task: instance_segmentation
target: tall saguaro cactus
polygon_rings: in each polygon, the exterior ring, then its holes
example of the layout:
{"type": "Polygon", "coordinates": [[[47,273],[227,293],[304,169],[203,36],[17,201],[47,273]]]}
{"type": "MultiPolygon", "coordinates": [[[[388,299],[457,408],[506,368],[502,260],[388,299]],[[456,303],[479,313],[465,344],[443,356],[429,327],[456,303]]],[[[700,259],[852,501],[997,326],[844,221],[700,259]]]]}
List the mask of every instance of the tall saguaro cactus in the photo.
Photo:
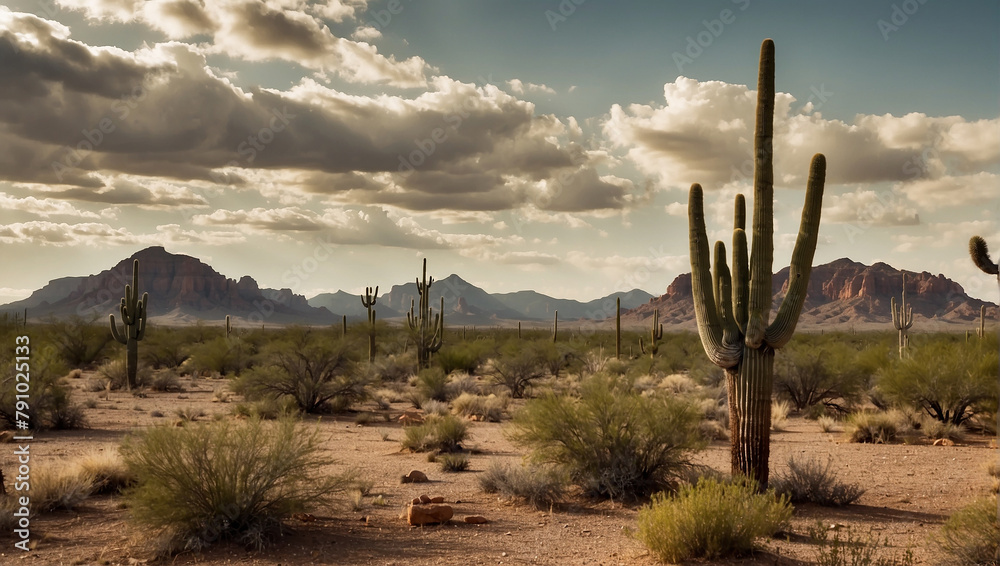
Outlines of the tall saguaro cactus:
{"type": "Polygon", "coordinates": [[[558,333],[558,310],[554,310],[554,318],[552,338],[553,343],[557,343],[558,333]]]}
{"type": "Polygon", "coordinates": [[[444,325],[444,297],[441,297],[439,313],[435,315],[429,305],[430,295],[429,297],[430,288],[433,283],[433,277],[428,279],[426,273],[426,258],[424,258],[422,279],[416,281],[420,298],[419,311],[415,315],[413,301],[407,317],[408,326],[415,335],[418,358],[418,367],[423,368],[429,367],[430,355],[439,351],[443,343],[444,325]]]}
{"type": "Polygon", "coordinates": [[[126,346],[126,361],[127,385],[130,390],[137,386],[136,380],[138,359],[137,354],[138,341],[143,339],[146,327],[148,294],[144,292],[140,300],[138,296],[138,276],[139,262],[136,258],[133,264],[132,285],[125,285],[125,295],[122,299],[120,306],[120,312],[123,324],[123,330],[119,331],[114,314],[110,314],[110,327],[114,339],[126,346]]]}
{"type": "MultiPolygon", "coordinates": [[[[648,351],[651,358],[654,358],[658,350],[658,342],[663,338],[663,327],[659,320],[658,309],[654,309],[650,337],[650,343],[648,351]]],[[[640,336],[639,342],[640,350],[643,354],[647,354],[647,349],[640,336]]]]}
{"type": "Polygon", "coordinates": [[[619,296],[616,300],[616,359],[621,359],[621,303],[619,296]]]}
{"type": "Polygon", "coordinates": [[[977,332],[977,336],[981,339],[985,338],[985,316],[986,306],[981,304],[980,315],[980,324],[976,331],[977,332]]]}
{"type": "Polygon", "coordinates": [[[890,305],[892,313],[892,320],[894,327],[899,332],[898,346],[900,359],[904,358],[906,349],[908,348],[908,329],[912,327],[913,319],[912,306],[907,307],[905,291],[906,287],[905,282],[905,273],[903,273],[902,280],[902,293],[901,302],[898,307],[894,297],[891,298],[890,305]]]}
{"type": "Polygon", "coordinates": [[[714,277],[710,265],[711,258],[703,208],[703,191],[699,183],[691,186],[689,202],[690,255],[692,268],[692,286],[698,330],[704,349],[712,362],[725,369],[729,401],[732,472],[755,479],[761,488],[767,486],[774,351],[787,344],[794,332],[806,295],[819,228],[826,167],[825,156],[817,153],[812,159],[800,227],[791,260],[787,292],[773,320],[769,322],[772,299],[773,225],[773,182],[772,145],[774,94],[774,43],[767,38],[761,46],[755,133],[754,200],[751,247],[747,258],[746,207],[743,195],[737,195],[735,202],[732,273],[726,263],[725,245],[720,241],[715,244],[714,277]]]}
{"type": "MultiPolygon", "coordinates": [[[[378,286],[376,286],[373,294],[371,287],[366,287],[366,294],[360,297],[362,304],[367,310],[368,322],[369,326],[368,330],[369,336],[369,362],[372,363],[375,361],[376,350],[375,335],[375,327],[376,313],[373,308],[377,300],[378,286]]],[[[345,336],[346,334],[346,316],[345,314],[344,322],[345,336]]]]}

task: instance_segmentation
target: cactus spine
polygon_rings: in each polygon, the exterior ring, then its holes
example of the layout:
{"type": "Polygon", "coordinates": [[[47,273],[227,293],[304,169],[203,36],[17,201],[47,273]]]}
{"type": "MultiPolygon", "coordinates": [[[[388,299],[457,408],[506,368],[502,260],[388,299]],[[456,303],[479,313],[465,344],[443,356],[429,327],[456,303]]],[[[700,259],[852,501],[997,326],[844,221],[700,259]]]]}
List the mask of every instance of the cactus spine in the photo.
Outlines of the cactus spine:
{"type": "MultiPolygon", "coordinates": [[[[659,322],[658,309],[654,309],[654,313],[652,318],[652,322],[650,338],[649,354],[652,359],[658,351],[658,341],[662,339],[663,335],[663,326],[659,322]]],[[[640,338],[639,343],[641,353],[646,355],[647,351],[641,337],[640,338]]]]}
{"type": "Polygon", "coordinates": [[[116,323],[114,314],[110,314],[110,327],[114,339],[126,346],[126,359],[127,385],[130,390],[137,386],[136,379],[138,358],[137,357],[137,343],[143,339],[146,329],[148,293],[143,293],[141,300],[138,296],[138,274],[139,262],[136,258],[133,264],[132,285],[125,285],[125,295],[122,299],[120,306],[120,312],[123,324],[123,330],[119,331],[116,323]]]}
{"type": "Polygon", "coordinates": [[[431,354],[438,352],[442,345],[444,330],[444,321],[443,317],[444,307],[444,300],[442,295],[440,302],[440,312],[435,315],[429,305],[430,298],[429,293],[430,288],[433,283],[433,277],[428,279],[426,273],[426,258],[424,258],[422,279],[416,279],[417,287],[420,297],[419,312],[414,314],[414,303],[411,299],[411,307],[407,317],[408,326],[415,335],[418,358],[418,367],[423,368],[429,367],[431,354]]]}
{"type": "MultiPolygon", "coordinates": [[[[375,362],[376,349],[375,336],[375,327],[376,313],[373,308],[377,300],[378,286],[376,286],[373,294],[371,287],[366,287],[366,291],[365,295],[361,296],[361,303],[367,310],[369,341],[369,363],[375,362]]],[[[346,337],[346,315],[344,315],[343,322],[343,332],[346,337]]]]}
{"type": "Polygon", "coordinates": [[[773,321],[769,322],[772,298],[773,226],[773,175],[774,43],[769,38],[761,45],[755,137],[753,236],[748,259],[745,200],[741,194],[736,196],[733,241],[733,270],[731,274],[726,263],[725,245],[720,241],[715,244],[714,277],[710,266],[711,258],[704,216],[702,187],[696,183],[691,187],[689,203],[690,256],[692,267],[692,287],[699,334],[706,353],[712,362],[725,369],[730,412],[732,473],[754,478],[762,489],[767,487],[774,352],[791,340],[805,298],[819,231],[826,164],[823,154],[816,154],[812,159],[800,227],[790,263],[789,287],[773,321]]]}
{"type": "Polygon", "coordinates": [[[616,299],[616,358],[620,360],[622,355],[621,344],[621,312],[620,297],[616,299]]]}
{"type": "Polygon", "coordinates": [[[913,319],[912,306],[908,307],[906,303],[905,286],[905,273],[903,273],[902,280],[902,294],[901,303],[897,306],[894,296],[890,303],[892,314],[892,320],[894,327],[899,333],[899,356],[901,360],[905,356],[905,352],[908,347],[908,329],[912,327],[913,319]]]}

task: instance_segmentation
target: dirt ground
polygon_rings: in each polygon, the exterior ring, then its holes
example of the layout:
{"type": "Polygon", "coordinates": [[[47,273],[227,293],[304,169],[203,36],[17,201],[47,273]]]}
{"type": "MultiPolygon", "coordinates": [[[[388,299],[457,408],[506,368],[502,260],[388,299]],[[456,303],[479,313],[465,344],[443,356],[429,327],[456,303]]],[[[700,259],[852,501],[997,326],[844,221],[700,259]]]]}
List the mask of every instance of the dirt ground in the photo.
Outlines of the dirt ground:
{"type": "MultiPolygon", "coordinates": [[[[424,455],[400,451],[401,425],[379,418],[365,425],[355,424],[355,414],[322,417],[317,424],[331,457],[339,467],[354,467],[375,485],[357,511],[348,505],[291,521],[293,531],[259,554],[225,543],[201,553],[185,553],[163,563],[178,564],[288,565],[349,564],[414,566],[436,564],[549,564],[650,565],[658,563],[628,532],[636,525],[638,507],[573,497],[565,506],[544,512],[505,502],[479,490],[476,478],[493,461],[519,461],[524,453],[502,436],[503,424],[472,422],[469,445],[475,449],[469,472],[445,473],[424,455]],[[411,499],[422,494],[442,497],[455,508],[455,518],[444,526],[410,527],[399,515],[411,499]],[[400,484],[400,477],[414,468],[427,473],[430,483],[400,484]],[[489,523],[475,526],[461,521],[467,515],[485,515],[489,523]],[[372,499],[380,494],[388,505],[375,505],[372,499]]],[[[992,481],[984,469],[998,458],[995,439],[972,435],[955,447],[920,444],[867,445],[846,443],[841,430],[825,434],[814,421],[792,416],[785,431],[772,434],[771,473],[780,472],[791,455],[831,457],[842,479],[868,489],[857,504],[841,508],[797,506],[789,531],[763,543],[760,553],[742,559],[698,564],[797,565],[813,563],[817,548],[806,533],[819,521],[827,528],[872,531],[898,549],[911,549],[920,564],[934,564],[932,538],[948,515],[975,497],[988,492],[992,481]]],[[[27,554],[13,547],[13,540],[0,540],[0,564],[142,564],[150,561],[153,546],[149,535],[133,527],[117,496],[94,496],[74,511],[53,512],[33,519],[31,527],[35,548],[27,554]]],[[[182,378],[183,392],[154,393],[139,399],[126,392],[84,393],[81,379],[74,394],[80,400],[96,399],[96,407],[86,409],[89,429],[38,434],[30,446],[34,466],[53,466],[93,449],[112,450],[125,433],[138,427],[174,423],[177,408],[203,409],[205,421],[217,413],[230,414],[232,403],[212,402],[223,381],[182,378]]],[[[728,441],[717,441],[697,457],[697,462],[722,471],[729,471],[728,441]]],[[[0,464],[10,470],[15,445],[0,445],[0,464]]],[[[406,403],[393,403],[390,413],[393,418],[411,407],[406,403]]],[[[361,408],[376,411],[373,404],[361,408]]]]}

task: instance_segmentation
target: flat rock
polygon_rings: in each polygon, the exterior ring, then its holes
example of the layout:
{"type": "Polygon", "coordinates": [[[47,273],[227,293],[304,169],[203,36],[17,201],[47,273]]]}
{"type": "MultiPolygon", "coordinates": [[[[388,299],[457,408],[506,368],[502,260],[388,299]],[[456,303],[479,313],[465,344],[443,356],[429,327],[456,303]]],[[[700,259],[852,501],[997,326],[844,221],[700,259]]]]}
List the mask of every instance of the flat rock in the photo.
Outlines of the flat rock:
{"type": "Polygon", "coordinates": [[[407,520],[409,525],[416,526],[445,523],[453,517],[454,512],[451,506],[430,504],[428,505],[411,505],[407,508],[407,520]]]}
{"type": "Polygon", "coordinates": [[[480,515],[474,515],[470,516],[466,516],[463,521],[468,524],[484,524],[489,522],[488,519],[480,515]]]}

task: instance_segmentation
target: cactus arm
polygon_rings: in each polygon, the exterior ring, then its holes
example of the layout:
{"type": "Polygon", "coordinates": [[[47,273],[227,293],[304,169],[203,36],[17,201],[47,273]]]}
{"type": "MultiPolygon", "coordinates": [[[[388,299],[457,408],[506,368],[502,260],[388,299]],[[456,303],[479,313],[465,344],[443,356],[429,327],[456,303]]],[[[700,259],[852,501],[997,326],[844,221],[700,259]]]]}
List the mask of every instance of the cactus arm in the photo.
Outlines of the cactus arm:
{"type": "Polygon", "coordinates": [[[749,268],[750,282],[746,344],[752,348],[757,348],[763,343],[771,307],[773,251],[773,151],[772,147],[774,96],[774,42],[768,38],[762,43],[760,57],[757,93],[757,107],[754,145],[755,149],[754,208],[749,268]]]}
{"type": "Polygon", "coordinates": [[[699,335],[706,353],[712,362],[724,368],[735,366],[739,361],[739,349],[731,346],[725,346],[723,340],[723,328],[714,296],[713,281],[709,267],[710,257],[708,240],[703,209],[703,192],[700,184],[693,184],[690,190],[689,205],[690,258],[692,267],[692,290],[699,335]]]}
{"type": "Polygon", "coordinates": [[[147,318],[146,311],[148,299],[148,293],[144,293],[138,307],[137,318],[137,330],[135,338],[137,340],[143,340],[147,324],[147,318]]]}
{"type": "Polygon", "coordinates": [[[732,297],[735,322],[740,332],[745,332],[748,315],[748,295],[749,289],[747,284],[749,280],[748,265],[748,247],[745,229],[746,211],[745,197],[741,194],[735,196],[734,212],[733,254],[732,265],[733,288],[732,297]]]}
{"type": "Polygon", "coordinates": [[[822,154],[815,154],[812,160],[806,194],[806,198],[801,217],[799,231],[792,255],[789,272],[788,289],[773,321],[768,328],[765,337],[766,342],[773,348],[779,348],[785,345],[792,337],[807,294],[813,259],[818,239],[826,170],[826,159],[822,154]]]}
{"type": "Polygon", "coordinates": [[[732,295],[732,281],[729,269],[726,263],[726,252],[724,243],[720,241],[716,243],[714,254],[714,288],[718,311],[723,331],[723,344],[733,344],[738,341],[739,331],[734,319],[731,299],[732,295]]]}
{"type": "Polygon", "coordinates": [[[127,337],[124,333],[120,333],[117,326],[114,314],[110,314],[110,323],[111,331],[113,338],[117,341],[122,344],[127,344],[127,337]]]}
{"type": "Polygon", "coordinates": [[[973,236],[970,240],[969,246],[970,256],[977,267],[987,274],[1000,276],[1000,265],[994,263],[990,257],[987,243],[984,239],[978,236],[973,236]]]}

